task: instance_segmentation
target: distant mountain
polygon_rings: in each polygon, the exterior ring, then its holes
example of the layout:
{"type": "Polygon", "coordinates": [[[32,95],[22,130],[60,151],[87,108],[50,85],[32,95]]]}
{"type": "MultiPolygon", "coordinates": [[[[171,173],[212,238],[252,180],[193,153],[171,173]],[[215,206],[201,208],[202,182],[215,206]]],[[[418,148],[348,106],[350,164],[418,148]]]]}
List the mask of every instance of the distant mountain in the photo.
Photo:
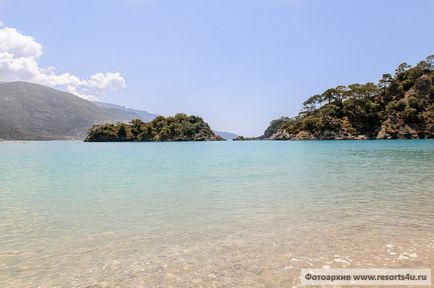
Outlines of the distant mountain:
{"type": "Polygon", "coordinates": [[[145,111],[139,111],[140,114],[129,110],[126,108],[120,109],[118,105],[114,105],[110,108],[106,108],[89,101],[76,96],[70,93],[60,91],[41,85],[20,81],[18,82],[12,82],[0,83],[0,139],[30,139],[34,140],[43,139],[83,139],[86,135],[89,128],[96,124],[110,123],[119,121],[124,122],[134,119],[141,119],[144,121],[149,121],[149,117],[141,117],[145,111]]]}
{"type": "Polygon", "coordinates": [[[230,132],[214,131],[212,131],[216,134],[227,140],[232,140],[238,136],[239,135],[230,132]]]}
{"type": "Polygon", "coordinates": [[[2,119],[0,119],[0,139],[19,139],[24,137],[24,135],[18,131],[15,127],[6,121],[2,119]]]}
{"type": "Polygon", "coordinates": [[[134,113],[140,116],[141,120],[145,121],[146,122],[152,121],[154,119],[158,116],[157,114],[153,114],[143,110],[134,109],[119,105],[108,103],[100,102],[94,101],[96,102],[91,102],[93,103],[100,107],[110,109],[120,110],[129,113],[134,113]]]}

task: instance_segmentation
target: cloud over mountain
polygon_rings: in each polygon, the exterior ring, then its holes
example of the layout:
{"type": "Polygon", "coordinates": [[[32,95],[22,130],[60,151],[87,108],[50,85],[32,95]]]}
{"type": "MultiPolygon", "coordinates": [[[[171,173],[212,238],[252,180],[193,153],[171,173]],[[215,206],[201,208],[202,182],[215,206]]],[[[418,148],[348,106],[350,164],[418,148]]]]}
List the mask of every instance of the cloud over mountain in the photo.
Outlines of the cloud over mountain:
{"type": "Polygon", "coordinates": [[[0,81],[29,81],[62,89],[89,100],[95,100],[111,91],[127,87],[124,79],[119,72],[113,73],[98,73],[91,75],[89,79],[84,79],[70,73],[57,74],[53,66],[45,67],[39,67],[38,60],[43,52],[43,47],[31,36],[25,35],[13,28],[0,25],[0,81]]]}

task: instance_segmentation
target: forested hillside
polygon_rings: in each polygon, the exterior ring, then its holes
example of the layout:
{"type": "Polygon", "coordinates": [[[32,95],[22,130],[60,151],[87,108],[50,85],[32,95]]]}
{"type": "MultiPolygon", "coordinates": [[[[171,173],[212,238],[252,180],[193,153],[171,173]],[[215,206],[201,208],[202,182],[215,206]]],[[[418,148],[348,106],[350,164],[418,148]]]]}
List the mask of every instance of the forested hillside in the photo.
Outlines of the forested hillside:
{"type": "Polygon", "coordinates": [[[384,74],[378,83],[352,84],[347,86],[343,85],[328,89],[307,99],[303,104],[303,108],[299,115],[293,118],[283,117],[272,121],[264,133],[264,138],[275,140],[304,139],[387,139],[408,138],[412,139],[425,138],[434,138],[434,54],[412,67],[405,62],[398,66],[394,74],[384,74]]]}

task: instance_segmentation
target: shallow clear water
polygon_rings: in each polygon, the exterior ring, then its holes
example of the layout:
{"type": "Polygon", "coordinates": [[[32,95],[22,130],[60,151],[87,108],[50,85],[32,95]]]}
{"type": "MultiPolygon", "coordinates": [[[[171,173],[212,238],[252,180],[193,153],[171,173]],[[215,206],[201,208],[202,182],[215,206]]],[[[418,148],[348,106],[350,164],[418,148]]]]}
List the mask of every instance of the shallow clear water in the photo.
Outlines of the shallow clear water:
{"type": "Polygon", "coordinates": [[[214,287],[298,287],[300,268],[345,267],[355,268],[384,267],[433,267],[434,260],[434,140],[396,140],[392,141],[330,141],[167,143],[97,143],[67,142],[0,142],[0,287],[156,287],[189,287],[193,286],[214,287]]]}

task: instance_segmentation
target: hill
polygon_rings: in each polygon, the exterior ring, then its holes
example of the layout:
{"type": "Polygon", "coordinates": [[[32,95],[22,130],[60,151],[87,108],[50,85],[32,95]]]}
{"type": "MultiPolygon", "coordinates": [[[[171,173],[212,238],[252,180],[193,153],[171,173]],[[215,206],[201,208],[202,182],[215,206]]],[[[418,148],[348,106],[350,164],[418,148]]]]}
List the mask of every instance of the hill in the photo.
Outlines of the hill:
{"type": "Polygon", "coordinates": [[[81,98],[69,93],[64,92],[41,85],[20,81],[18,82],[8,82],[0,84],[0,138],[12,140],[25,139],[37,140],[46,139],[83,139],[87,133],[87,130],[95,124],[117,121],[129,121],[132,119],[141,118],[141,116],[133,112],[122,109],[100,107],[94,103],[81,98]]]}
{"type": "Polygon", "coordinates": [[[93,101],[94,104],[100,107],[108,109],[120,110],[123,111],[127,113],[133,113],[139,116],[141,120],[145,121],[146,122],[152,121],[154,119],[158,116],[157,114],[153,114],[143,110],[128,108],[124,106],[109,103],[99,102],[93,101]]]}
{"type": "Polygon", "coordinates": [[[384,74],[377,84],[372,83],[354,84],[327,89],[323,93],[312,96],[303,103],[304,107],[298,116],[292,118],[284,117],[272,121],[264,133],[264,138],[274,140],[288,140],[292,139],[301,140],[328,139],[406,139],[434,138],[434,54],[419,62],[414,68],[404,62],[397,68],[394,75],[384,74]]]}
{"type": "Polygon", "coordinates": [[[6,121],[1,119],[0,120],[0,138],[1,140],[6,139],[19,139],[24,137],[24,135],[18,131],[15,127],[6,121]]]}
{"type": "Polygon", "coordinates": [[[239,135],[230,132],[216,131],[212,131],[216,134],[227,140],[232,140],[238,136],[239,135]]]}
{"type": "Polygon", "coordinates": [[[150,122],[146,123],[137,119],[128,124],[120,123],[112,124],[96,125],[90,130],[88,135],[85,140],[87,142],[131,142],[135,141],[139,142],[160,141],[220,141],[224,139],[214,133],[206,122],[201,118],[197,116],[190,116],[180,113],[172,117],[167,117],[159,116],[150,122]]]}

